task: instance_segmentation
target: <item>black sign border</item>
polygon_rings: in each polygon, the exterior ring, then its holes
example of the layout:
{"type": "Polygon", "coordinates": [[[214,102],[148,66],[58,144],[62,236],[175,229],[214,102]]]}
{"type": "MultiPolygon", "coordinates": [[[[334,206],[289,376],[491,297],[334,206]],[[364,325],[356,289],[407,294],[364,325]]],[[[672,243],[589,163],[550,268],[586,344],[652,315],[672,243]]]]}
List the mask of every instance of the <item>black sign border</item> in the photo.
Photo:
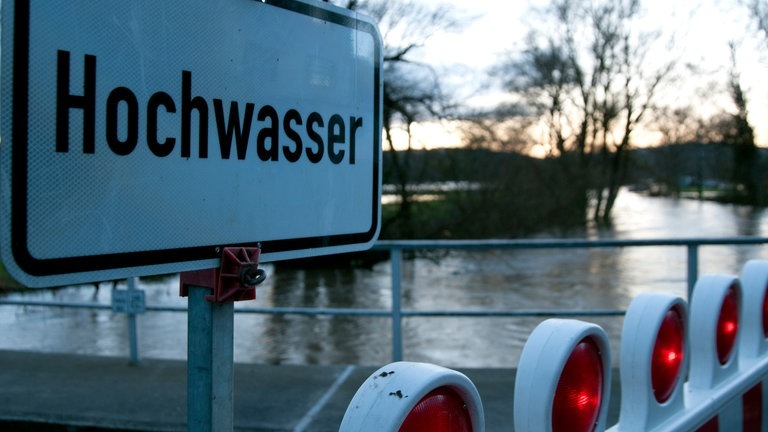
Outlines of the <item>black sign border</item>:
{"type": "MultiPolygon", "coordinates": [[[[253,247],[260,245],[262,252],[271,254],[367,243],[375,239],[379,226],[379,181],[381,145],[381,134],[376,132],[381,130],[381,63],[377,60],[374,66],[374,112],[373,143],[374,149],[372,192],[372,218],[370,228],[367,232],[280,240],[256,241],[236,244],[214,245],[48,259],[36,259],[29,251],[27,241],[27,209],[28,115],[30,0],[15,1],[14,17],[12,115],[13,130],[11,139],[12,149],[11,214],[10,233],[11,251],[19,268],[30,276],[40,277],[182,263],[220,258],[222,247],[253,247]]],[[[381,44],[377,29],[373,24],[331,10],[294,0],[253,0],[307,16],[320,19],[373,35],[376,60],[381,58],[381,44]]],[[[325,253],[309,253],[308,256],[321,255],[325,253]]]]}

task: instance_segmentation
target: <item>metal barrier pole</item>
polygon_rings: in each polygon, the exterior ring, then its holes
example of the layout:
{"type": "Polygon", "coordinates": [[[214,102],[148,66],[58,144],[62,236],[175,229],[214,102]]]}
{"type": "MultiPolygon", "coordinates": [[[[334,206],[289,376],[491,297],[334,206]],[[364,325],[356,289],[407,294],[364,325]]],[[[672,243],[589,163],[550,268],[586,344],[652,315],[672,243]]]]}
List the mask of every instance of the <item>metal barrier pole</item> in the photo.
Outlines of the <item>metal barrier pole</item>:
{"type": "Polygon", "coordinates": [[[212,318],[213,336],[211,345],[212,353],[212,371],[214,375],[211,392],[212,418],[213,431],[234,431],[234,302],[212,303],[212,318]]]}
{"type": "Polygon", "coordinates": [[[699,245],[696,243],[688,243],[687,246],[687,302],[691,300],[694,287],[698,278],[698,266],[699,262],[698,255],[698,251],[699,245]]]}
{"type": "Polygon", "coordinates": [[[398,248],[394,247],[390,250],[391,273],[392,309],[391,313],[392,325],[392,362],[402,361],[403,356],[402,329],[401,292],[401,276],[402,250],[398,248]]]}
{"type": "MultiPolygon", "coordinates": [[[[136,314],[130,311],[128,314],[129,338],[130,364],[135,365],[139,363],[138,344],[137,325],[136,314]]],[[[130,277],[126,279],[128,290],[136,291],[136,277],[130,277]]]]}
{"type": "Polygon", "coordinates": [[[188,368],[187,372],[188,380],[188,430],[202,432],[232,431],[234,414],[233,405],[233,378],[234,374],[233,351],[234,302],[218,303],[207,302],[206,296],[211,294],[210,288],[190,285],[188,289],[188,368]]]}

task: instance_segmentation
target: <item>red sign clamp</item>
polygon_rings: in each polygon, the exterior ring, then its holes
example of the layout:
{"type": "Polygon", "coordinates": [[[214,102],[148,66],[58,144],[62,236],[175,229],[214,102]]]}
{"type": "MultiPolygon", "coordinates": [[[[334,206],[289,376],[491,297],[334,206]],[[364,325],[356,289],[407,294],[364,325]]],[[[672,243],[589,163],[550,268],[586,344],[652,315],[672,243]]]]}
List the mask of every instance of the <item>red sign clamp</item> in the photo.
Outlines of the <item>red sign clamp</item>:
{"type": "Polygon", "coordinates": [[[229,302],[256,299],[255,286],[263,282],[266,278],[266,272],[258,267],[260,248],[235,247],[223,249],[220,268],[207,269],[195,271],[182,272],[180,279],[180,295],[184,297],[188,296],[188,285],[208,287],[212,289],[212,295],[205,296],[207,301],[217,303],[229,302]]]}

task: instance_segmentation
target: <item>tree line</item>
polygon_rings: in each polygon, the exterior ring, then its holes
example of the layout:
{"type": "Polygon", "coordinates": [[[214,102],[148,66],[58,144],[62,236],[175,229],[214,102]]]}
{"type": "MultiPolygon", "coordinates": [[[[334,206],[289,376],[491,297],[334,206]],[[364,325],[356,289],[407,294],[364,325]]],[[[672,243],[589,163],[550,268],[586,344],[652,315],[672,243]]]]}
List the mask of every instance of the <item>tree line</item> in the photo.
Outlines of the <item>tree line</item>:
{"type": "MultiPolygon", "coordinates": [[[[743,204],[764,205],[768,200],[763,165],[749,114],[749,92],[744,88],[737,59],[738,43],[729,41],[731,55],[727,83],[721,83],[730,102],[718,112],[707,114],[698,111],[701,100],[682,105],[669,94],[699,72],[691,64],[682,64],[674,46],[675,33],[648,27],[641,0],[553,0],[538,10],[522,48],[501,57],[487,79],[507,95],[506,102],[482,109],[468,109],[447,93],[434,66],[419,61],[417,51],[436,33],[459,30],[470,20],[445,5],[431,6],[417,0],[350,0],[339,5],[364,12],[377,19],[384,38],[384,103],[385,179],[397,187],[399,202],[385,212],[384,228],[392,227],[391,236],[458,235],[449,226],[463,226],[461,236],[473,236],[479,218],[486,218],[482,225],[496,227],[494,235],[509,236],[521,235],[545,221],[548,226],[577,227],[589,222],[608,224],[621,187],[633,181],[649,158],[638,158],[638,135],[653,131],[664,149],[654,156],[669,155],[655,166],[671,165],[671,172],[658,171],[656,181],[667,182],[673,192],[680,186],[680,177],[703,178],[675,173],[673,159],[700,145],[711,145],[725,151],[726,183],[732,187],[731,197],[743,204]],[[436,119],[452,119],[461,122],[464,146],[477,151],[464,153],[461,161],[451,160],[462,153],[453,153],[448,160],[427,164],[417,160],[410,136],[413,124],[436,119]],[[423,215],[416,214],[414,197],[408,186],[429,174],[436,164],[448,173],[459,166],[484,186],[477,190],[451,192],[451,207],[418,203],[420,208],[434,207],[423,215]],[[392,139],[397,131],[408,136],[405,149],[397,149],[392,139]],[[525,157],[535,148],[538,158],[525,157]],[[665,56],[659,55],[659,47],[666,48],[665,56]]],[[[752,19],[755,28],[745,29],[768,40],[766,0],[745,0],[739,4],[752,19]]]]}
{"type": "MultiPolygon", "coordinates": [[[[423,186],[409,191],[415,210],[409,219],[398,217],[397,204],[384,205],[382,238],[408,238],[409,234],[422,238],[485,238],[498,237],[513,238],[540,234],[553,235],[581,235],[587,221],[582,213],[563,204],[568,178],[561,173],[561,163],[551,158],[536,158],[515,152],[498,151],[484,148],[444,148],[412,151],[408,176],[414,183],[423,186]]],[[[725,142],[698,142],[694,141],[627,150],[628,167],[622,188],[646,194],[681,198],[717,200],[728,203],[745,204],[748,200],[745,189],[733,186],[733,146],[725,142]]],[[[768,172],[768,149],[758,149],[759,171],[768,172]]],[[[391,185],[395,172],[385,164],[384,183],[391,185]]],[[[391,156],[390,152],[385,152],[385,161],[391,156]]]]}

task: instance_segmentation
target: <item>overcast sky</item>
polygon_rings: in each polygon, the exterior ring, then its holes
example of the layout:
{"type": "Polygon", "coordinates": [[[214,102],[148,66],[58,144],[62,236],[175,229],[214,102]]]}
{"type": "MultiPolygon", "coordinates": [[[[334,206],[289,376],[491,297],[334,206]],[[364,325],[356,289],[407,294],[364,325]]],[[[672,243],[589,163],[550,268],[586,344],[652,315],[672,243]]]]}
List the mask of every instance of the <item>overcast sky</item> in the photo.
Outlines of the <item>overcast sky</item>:
{"type": "MultiPolygon", "coordinates": [[[[758,36],[745,8],[738,0],[705,0],[701,1],[671,0],[641,0],[648,29],[661,29],[669,35],[674,31],[676,43],[673,51],[683,57],[679,64],[694,64],[711,73],[706,78],[725,88],[730,58],[728,44],[731,39],[739,43],[738,64],[742,78],[742,84],[749,94],[751,121],[757,130],[759,144],[768,146],[768,131],[764,125],[768,119],[768,87],[765,83],[768,75],[768,57],[765,53],[766,40],[758,36]]],[[[460,32],[439,34],[432,38],[422,52],[424,60],[434,65],[442,65],[448,69],[444,76],[452,84],[462,84],[467,92],[475,93],[472,84],[485,79],[488,68],[497,62],[505,52],[520,50],[524,45],[524,38],[536,19],[530,12],[531,5],[544,5],[548,1],[448,0],[420,0],[429,3],[445,3],[453,5],[461,15],[476,16],[475,20],[460,32]]],[[[478,105],[496,99],[491,91],[473,96],[463,95],[462,99],[478,105]]],[[[726,94],[714,101],[713,110],[732,107],[726,94]]],[[[703,84],[698,82],[688,82],[690,89],[700,88],[703,84]]],[[[658,49],[658,56],[667,56],[671,51],[658,49]]]]}

